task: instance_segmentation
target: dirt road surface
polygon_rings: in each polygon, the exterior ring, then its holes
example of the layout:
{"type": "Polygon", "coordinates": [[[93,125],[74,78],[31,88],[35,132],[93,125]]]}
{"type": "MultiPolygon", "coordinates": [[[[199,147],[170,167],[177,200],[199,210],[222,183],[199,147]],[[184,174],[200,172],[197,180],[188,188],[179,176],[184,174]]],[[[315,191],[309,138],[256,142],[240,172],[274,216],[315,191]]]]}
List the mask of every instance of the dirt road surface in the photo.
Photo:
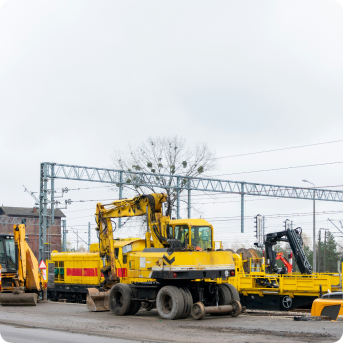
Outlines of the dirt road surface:
{"type": "Polygon", "coordinates": [[[343,329],[343,322],[318,321],[297,322],[290,318],[270,317],[243,315],[233,318],[229,316],[221,317],[206,316],[204,320],[197,321],[190,317],[185,320],[170,321],[161,319],[155,310],[149,312],[142,310],[133,316],[118,317],[109,312],[89,312],[84,305],[47,302],[39,304],[35,307],[0,307],[0,325],[14,324],[18,327],[46,329],[41,331],[41,335],[47,337],[51,334],[51,330],[63,332],[92,335],[102,337],[145,342],[170,342],[209,343],[234,342],[241,343],[276,342],[280,343],[309,342],[313,343],[317,342],[330,343],[336,342],[342,337],[343,329]]]}

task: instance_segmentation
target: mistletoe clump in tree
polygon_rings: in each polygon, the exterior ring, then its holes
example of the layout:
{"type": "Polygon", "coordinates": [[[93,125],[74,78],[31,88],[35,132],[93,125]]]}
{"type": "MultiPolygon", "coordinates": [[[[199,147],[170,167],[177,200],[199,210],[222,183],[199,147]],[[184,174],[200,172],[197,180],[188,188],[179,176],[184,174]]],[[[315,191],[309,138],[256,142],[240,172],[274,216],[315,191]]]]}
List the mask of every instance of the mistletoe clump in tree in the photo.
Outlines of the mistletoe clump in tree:
{"type": "MultiPolygon", "coordinates": [[[[135,191],[136,194],[143,194],[149,192],[155,193],[162,192],[166,193],[170,200],[172,207],[177,198],[177,191],[173,188],[169,188],[172,184],[172,175],[180,176],[180,187],[187,187],[188,177],[196,177],[216,169],[216,161],[214,153],[208,147],[206,143],[197,143],[194,148],[187,147],[185,139],[175,136],[173,137],[162,137],[153,138],[149,137],[146,141],[134,147],[129,144],[127,152],[116,152],[112,159],[115,170],[116,169],[124,170],[124,180],[125,183],[124,188],[135,191]],[[138,173],[134,175],[125,171],[142,172],[153,174],[150,183],[158,186],[148,185],[144,187],[132,184],[139,182],[141,177],[138,173]]],[[[181,195],[183,189],[180,189],[179,196],[181,195]]],[[[144,179],[145,184],[148,179],[144,179]]]]}

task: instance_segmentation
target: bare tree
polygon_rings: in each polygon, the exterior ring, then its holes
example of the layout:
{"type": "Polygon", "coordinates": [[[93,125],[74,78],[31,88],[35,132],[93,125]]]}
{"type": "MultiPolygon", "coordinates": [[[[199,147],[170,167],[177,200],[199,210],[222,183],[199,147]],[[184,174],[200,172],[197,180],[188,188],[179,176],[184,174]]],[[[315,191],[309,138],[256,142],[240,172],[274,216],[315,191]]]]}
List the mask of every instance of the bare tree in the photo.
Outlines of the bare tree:
{"type": "MultiPolygon", "coordinates": [[[[112,160],[114,168],[126,171],[134,171],[155,174],[159,174],[152,178],[153,183],[159,185],[159,187],[151,186],[144,187],[131,185],[140,175],[132,177],[132,174],[125,174],[125,184],[124,188],[132,190],[137,194],[142,194],[150,191],[154,193],[161,192],[167,193],[172,207],[177,198],[177,193],[176,189],[167,187],[172,185],[172,177],[167,175],[176,175],[181,176],[180,181],[180,186],[186,186],[188,181],[188,177],[194,177],[199,176],[206,172],[210,172],[216,168],[216,161],[214,153],[208,147],[206,143],[198,143],[195,147],[191,148],[186,145],[186,140],[176,136],[173,137],[160,137],[154,138],[150,137],[144,142],[134,147],[129,144],[127,152],[117,152],[113,155],[112,160]]],[[[181,195],[183,189],[180,189],[179,196],[181,195]]],[[[180,200],[186,203],[181,196],[180,200]]]]}

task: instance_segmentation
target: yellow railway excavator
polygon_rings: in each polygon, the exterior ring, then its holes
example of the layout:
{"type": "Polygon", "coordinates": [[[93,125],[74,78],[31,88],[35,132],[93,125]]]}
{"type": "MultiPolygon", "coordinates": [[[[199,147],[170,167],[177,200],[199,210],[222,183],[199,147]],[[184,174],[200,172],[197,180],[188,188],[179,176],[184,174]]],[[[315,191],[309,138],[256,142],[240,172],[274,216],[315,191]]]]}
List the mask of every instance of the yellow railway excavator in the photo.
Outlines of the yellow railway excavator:
{"type": "Polygon", "coordinates": [[[24,223],[19,225],[14,225],[14,235],[0,235],[0,248],[1,278],[1,285],[0,302],[2,306],[35,306],[37,303],[39,293],[44,291],[44,282],[43,277],[39,271],[38,262],[25,239],[25,227],[24,223]]]}
{"type": "Polygon", "coordinates": [[[215,250],[212,225],[203,219],[186,219],[170,220],[170,202],[164,215],[162,204],[168,202],[167,195],[162,193],[136,196],[132,199],[117,200],[109,204],[97,204],[96,211],[97,230],[99,237],[99,254],[105,261],[105,265],[101,271],[105,278],[101,285],[100,293],[97,288],[90,288],[87,298],[87,308],[91,311],[99,311],[110,310],[117,315],[133,315],[142,307],[148,310],[156,307],[161,318],[168,319],[179,319],[186,318],[191,314],[196,319],[202,319],[206,314],[238,316],[241,312],[241,307],[237,290],[225,281],[236,273],[232,253],[228,251],[221,251],[215,250]],[[147,217],[147,230],[144,239],[137,238],[127,239],[113,239],[114,228],[112,218],[143,216],[147,217]],[[219,278],[222,283],[218,283],[219,278]]]}

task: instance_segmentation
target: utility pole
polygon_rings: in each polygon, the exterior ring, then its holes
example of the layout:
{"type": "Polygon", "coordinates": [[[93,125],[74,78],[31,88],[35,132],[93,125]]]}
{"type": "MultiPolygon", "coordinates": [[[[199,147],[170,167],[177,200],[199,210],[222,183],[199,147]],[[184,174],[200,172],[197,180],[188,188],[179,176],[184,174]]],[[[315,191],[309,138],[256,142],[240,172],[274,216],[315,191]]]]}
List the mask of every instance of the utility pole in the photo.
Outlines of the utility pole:
{"type": "Polygon", "coordinates": [[[316,266],[316,238],[315,215],[315,184],[307,180],[303,180],[301,181],[309,183],[313,185],[313,270],[315,273],[317,269],[316,266]]]}
{"type": "Polygon", "coordinates": [[[67,235],[66,224],[66,220],[62,220],[62,251],[65,252],[67,251],[67,235]]]}
{"type": "MultiPolygon", "coordinates": [[[[316,262],[315,249],[315,234],[316,230],[315,221],[315,188],[313,191],[313,235],[314,239],[313,246],[313,256],[314,266],[313,266],[315,273],[316,271],[316,267],[315,260],[316,262]]],[[[314,184],[313,186],[315,187],[314,184]]]]}
{"type": "Polygon", "coordinates": [[[241,233],[244,233],[244,182],[242,182],[241,185],[241,233]]]}
{"type": "Polygon", "coordinates": [[[326,269],[326,231],[329,229],[320,228],[318,234],[319,235],[318,238],[318,273],[320,273],[321,269],[321,230],[324,230],[325,234],[324,243],[324,266],[323,270],[325,273],[326,269]]]}
{"type": "MultiPolygon", "coordinates": [[[[119,182],[120,180],[119,187],[119,199],[121,200],[123,197],[123,172],[121,171],[119,175],[119,182]]],[[[122,217],[118,218],[118,228],[121,228],[121,218],[122,217]]]]}
{"type": "Polygon", "coordinates": [[[177,197],[176,202],[177,205],[176,214],[177,219],[180,219],[180,179],[178,176],[177,181],[177,186],[176,193],[177,197]]]}
{"type": "MultiPolygon", "coordinates": [[[[76,233],[77,239],[77,250],[78,252],[78,247],[79,239],[84,243],[87,245],[89,244],[85,241],[80,237],[79,238],[78,232],[72,231],[75,235],[76,233]]],[[[88,233],[86,232],[81,232],[84,233],[88,233]]]]}
{"type": "Polygon", "coordinates": [[[319,229],[318,235],[319,233],[318,244],[318,273],[320,273],[321,259],[321,229],[319,229]]]}
{"type": "Polygon", "coordinates": [[[326,232],[328,231],[325,231],[324,242],[324,272],[326,272],[326,241],[327,237],[326,232]]]}
{"type": "Polygon", "coordinates": [[[89,221],[88,226],[88,251],[90,251],[91,239],[91,225],[89,221]]]}
{"type": "Polygon", "coordinates": [[[191,180],[189,177],[188,182],[188,195],[187,210],[188,218],[191,218],[191,180]]]}

